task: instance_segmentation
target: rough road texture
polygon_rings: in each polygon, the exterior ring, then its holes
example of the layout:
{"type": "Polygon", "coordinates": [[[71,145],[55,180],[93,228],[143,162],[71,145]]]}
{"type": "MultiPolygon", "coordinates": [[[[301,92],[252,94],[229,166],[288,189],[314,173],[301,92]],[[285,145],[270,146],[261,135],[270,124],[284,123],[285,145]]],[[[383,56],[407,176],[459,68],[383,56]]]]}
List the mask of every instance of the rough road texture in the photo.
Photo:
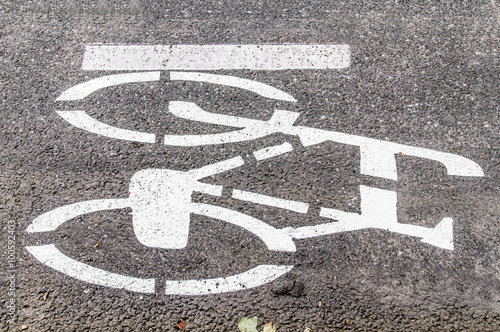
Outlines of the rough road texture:
{"type": "Polygon", "coordinates": [[[25,326],[27,331],[170,331],[178,320],[186,321],[186,331],[236,331],[239,318],[257,316],[261,324],[272,321],[280,331],[335,331],[339,330],[384,331],[500,331],[500,187],[499,4],[493,1],[405,1],[269,2],[172,1],[162,5],[160,1],[104,2],[82,4],[78,1],[1,1],[0,6],[0,73],[1,77],[0,164],[0,218],[3,228],[1,243],[7,243],[7,222],[14,219],[17,229],[16,324],[7,324],[8,287],[7,255],[2,254],[1,329],[17,332],[25,326]],[[135,238],[127,209],[91,214],[74,219],[61,226],[55,234],[29,235],[24,231],[34,218],[59,206],[99,198],[126,198],[131,175],[144,168],[188,170],[240,155],[248,162],[242,168],[208,178],[206,182],[225,185],[221,198],[197,194],[192,200],[222,205],[253,216],[277,227],[314,225],[325,221],[316,216],[321,206],[359,213],[359,184],[397,191],[399,222],[433,227],[445,216],[454,218],[455,251],[448,251],[423,244],[418,239],[377,230],[367,230],[296,241],[296,254],[270,252],[257,237],[235,226],[202,216],[193,216],[188,247],[180,252],[145,248],[135,238]],[[92,43],[131,44],[348,44],[351,48],[351,66],[346,70],[224,71],[218,73],[252,79],[277,87],[295,97],[299,103],[274,102],[243,91],[204,84],[165,81],[104,89],[77,103],[54,102],[61,92],[74,85],[110,73],[80,70],[85,46],[92,43]],[[460,154],[482,165],[485,178],[447,177],[443,165],[422,159],[398,155],[398,182],[359,175],[359,149],[331,142],[304,149],[296,138],[274,135],[247,143],[187,148],[127,142],[98,136],[73,127],[56,114],[55,110],[84,109],[100,120],[124,128],[163,134],[212,133],[227,129],[178,119],[165,111],[168,100],[189,100],[209,111],[267,120],[275,108],[301,112],[298,124],[460,154]],[[269,284],[242,292],[196,297],[160,295],[140,294],[91,285],[58,273],[35,260],[23,247],[54,242],[67,256],[109,271],[160,280],[203,278],[239,273],[259,264],[294,264],[293,272],[269,284]],[[230,199],[231,187],[310,203],[312,213],[307,216],[230,199]],[[293,144],[294,152],[257,163],[250,152],[287,141],[293,144]]]}

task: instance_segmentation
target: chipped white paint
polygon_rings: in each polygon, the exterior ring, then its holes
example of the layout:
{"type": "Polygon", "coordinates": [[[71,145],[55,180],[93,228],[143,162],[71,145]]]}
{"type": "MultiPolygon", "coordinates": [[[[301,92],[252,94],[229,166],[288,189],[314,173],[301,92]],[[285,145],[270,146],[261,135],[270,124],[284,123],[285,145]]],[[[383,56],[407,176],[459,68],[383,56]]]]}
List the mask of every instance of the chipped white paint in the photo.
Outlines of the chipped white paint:
{"type": "Polygon", "coordinates": [[[251,80],[227,75],[220,75],[203,73],[189,72],[170,72],[170,78],[173,82],[175,80],[190,81],[203,82],[239,88],[253,92],[264,97],[279,100],[293,102],[297,102],[296,99],[287,93],[263,83],[251,80]]]}
{"type": "Polygon", "coordinates": [[[299,213],[307,213],[309,206],[307,203],[300,202],[284,199],[282,199],[265,195],[234,189],[233,188],[232,198],[249,202],[271,206],[292,211],[299,213]]]}
{"type": "Polygon", "coordinates": [[[241,69],[264,70],[311,69],[338,69],[350,67],[350,50],[348,45],[294,45],[289,45],[95,45],[87,46],[84,54],[82,70],[220,70],[241,69]]]}
{"type": "Polygon", "coordinates": [[[64,91],[55,101],[66,101],[81,100],[97,90],[108,87],[129,83],[156,81],[160,80],[160,71],[150,72],[130,73],[110,75],[97,78],[91,80],[74,86],[64,91]]]}
{"type": "Polygon", "coordinates": [[[170,295],[204,295],[238,291],[257,287],[270,282],[287,273],[292,270],[293,266],[260,265],[245,272],[227,277],[199,280],[170,280],[166,281],[166,285],[165,294],[170,295]]]}
{"type": "Polygon", "coordinates": [[[245,163],[242,157],[238,156],[238,157],[231,158],[223,161],[211,164],[195,169],[187,171],[186,173],[190,174],[193,178],[198,180],[207,177],[221,173],[241,166],[245,163]]]}
{"type": "Polygon", "coordinates": [[[270,158],[275,157],[282,154],[293,151],[293,147],[290,143],[286,142],[280,145],[267,147],[263,149],[253,152],[254,157],[258,160],[262,160],[270,158]]]}
{"type": "Polygon", "coordinates": [[[130,141],[149,143],[155,143],[156,138],[155,134],[146,133],[114,127],[101,122],[88,115],[85,111],[56,111],[61,117],[74,126],[90,132],[111,138],[113,138],[130,141]]]}
{"type": "Polygon", "coordinates": [[[34,246],[25,247],[29,252],[42,263],[60,272],[79,280],[98,285],[114,288],[124,289],[135,292],[146,293],[155,293],[155,279],[145,279],[121,275],[116,273],[112,273],[83,263],[75,260],[61,253],[53,243],[48,245],[34,246]]]}

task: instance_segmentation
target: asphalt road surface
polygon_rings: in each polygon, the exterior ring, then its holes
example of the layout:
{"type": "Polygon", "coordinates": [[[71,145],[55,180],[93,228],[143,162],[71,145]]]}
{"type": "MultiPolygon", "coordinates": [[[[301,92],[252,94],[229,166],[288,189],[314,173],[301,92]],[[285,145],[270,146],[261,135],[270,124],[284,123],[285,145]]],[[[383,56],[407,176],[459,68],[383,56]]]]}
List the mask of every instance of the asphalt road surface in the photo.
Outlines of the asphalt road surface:
{"type": "Polygon", "coordinates": [[[356,330],[369,331],[500,331],[500,109],[499,4],[495,0],[485,1],[186,1],[79,2],[67,1],[0,1],[0,77],[1,109],[0,130],[1,328],[10,331],[171,331],[181,321],[186,331],[236,331],[240,318],[258,316],[260,330],[271,321],[280,332],[356,330]]]}

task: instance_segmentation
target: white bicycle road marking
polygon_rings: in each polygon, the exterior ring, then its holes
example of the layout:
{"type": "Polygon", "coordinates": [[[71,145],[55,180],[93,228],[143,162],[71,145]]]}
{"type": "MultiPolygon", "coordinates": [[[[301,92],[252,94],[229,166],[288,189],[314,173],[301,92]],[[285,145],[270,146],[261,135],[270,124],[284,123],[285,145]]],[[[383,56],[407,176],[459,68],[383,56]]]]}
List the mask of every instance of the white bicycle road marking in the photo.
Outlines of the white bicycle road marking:
{"type": "Polygon", "coordinates": [[[34,246],[27,246],[26,249],[37,259],[44,264],[60,272],[79,280],[98,285],[114,288],[124,289],[135,292],[144,293],[155,293],[155,279],[145,279],[132,277],[106,271],[83,263],[75,260],[61,253],[53,243],[48,245],[34,246]]]}
{"type": "Polygon", "coordinates": [[[82,65],[82,70],[220,70],[241,69],[264,70],[311,69],[338,69],[350,67],[350,49],[348,45],[92,45],[86,47],[82,65]]]}
{"type": "Polygon", "coordinates": [[[305,214],[308,210],[310,204],[285,199],[277,198],[269,196],[236,189],[233,189],[232,194],[232,198],[245,201],[251,202],[257,204],[261,204],[275,207],[292,211],[305,214]]]}
{"type": "Polygon", "coordinates": [[[55,101],[71,101],[83,99],[94,92],[103,88],[129,83],[134,83],[154,81],[160,81],[160,71],[156,71],[154,72],[148,72],[130,73],[110,75],[97,78],[91,80],[74,86],[64,91],[55,101]]]}
{"type": "Polygon", "coordinates": [[[295,98],[281,90],[260,82],[233,76],[191,72],[170,72],[170,80],[174,81],[175,80],[203,82],[239,88],[253,92],[264,97],[279,100],[293,102],[298,102],[295,98]]]}
{"type": "Polygon", "coordinates": [[[171,295],[204,295],[231,292],[257,287],[272,281],[292,270],[293,266],[260,265],[245,272],[227,277],[208,279],[202,281],[198,280],[167,280],[165,293],[171,295]]]}
{"type": "MultiPolygon", "coordinates": [[[[269,250],[295,252],[296,248],[293,239],[303,239],[349,231],[374,228],[421,238],[421,241],[443,249],[453,250],[453,222],[451,218],[445,218],[433,228],[397,223],[397,192],[364,186],[360,186],[361,206],[361,214],[345,212],[322,207],[320,213],[320,217],[338,220],[313,226],[276,228],[246,214],[219,206],[191,202],[191,194],[196,191],[218,196],[222,194],[222,186],[198,182],[199,179],[239,167],[244,163],[242,157],[235,157],[227,160],[184,172],[162,169],[148,169],[137,172],[131,179],[129,198],[93,200],[64,206],[45,213],[34,220],[27,230],[31,233],[52,231],[65,222],[78,216],[97,211],[124,208],[132,208],[133,226],[137,240],[148,247],[167,249],[181,249],[187,246],[189,235],[190,215],[194,213],[230,223],[243,228],[260,238],[269,250]]],[[[154,292],[154,286],[149,279],[139,279],[116,274],[92,267],[72,259],[60,253],[54,245],[26,247],[38,260],[56,270],[80,280],[99,285],[126,289],[139,292],[154,292]]],[[[258,286],[273,280],[289,271],[292,267],[265,265],[228,278],[189,280],[170,280],[166,282],[166,294],[198,295],[232,291],[258,286]]],[[[308,204],[233,189],[232,197],[261,204],[265,204],[303,213],[307,212],[308,204]]]]}
{"type": "Polygon", "coordinates": [[[270,158],[275,157],[282,154],[293,151],[293,147],[290,143],[286,142],[280,145],[267,147],[263,149],[253,152],[254,157],[258,160],[264,160],[270,158]]]}
{"type": "MultiPolygon", "coordinates": [[[[223,186],[199,182],[198,179],[226,171],[241,166],[242,157],[235,157],[222,162],[185,172],[165,169],[149,169],[138,171],[131,179],[129,188],[130,192],[129,198],[119,199],[100,199],[66,205],[45,213],[35,219],[26,231],[31,233],[53,231],[65,222],[78,216],[99,211],[126,208],[132,209],[134,231],[138,240],[148,247],[168,249],[181,249],[186,247],[189,234],[190,214],[193,213],[221,220],[244,228],[257,236],[265,243],[269,250],[280,251],[296,251],[292,239],[301,239],[355,230],[375,228],[420,238],[425,242],[434,246],[453,251],[453,227],[451,218],[445,218],[434,228],[398,223],[397,216],[397,192],[360,185],[361,214],[348,212],[322,207],[318,216],[338,221],[311,226],[305,226],[297,228],[290,227],[277,229],[255,218],[239,212],[218,206],[191,202],[191,196],[194,191],[216,196],[221,196],[223,186]]],[[[307,214],[308,204],[235,189],[232,190],[232,198],[276,207],[307,214]]]]}
{"type": "MultiPolygon", "coordinates": [[[[434,228],[399,223],[397,219],[397,192],[360,185],[361,213],[350,213],[322,206],[319,216],[333,221],[311,226],[276,228],[252,216],[220,206],[192,202],[192,193],[197,192],[215,196],[222,196],[223,186],[200,182],[204,178],[243,166],[244,161],[240,156],[187,171],[163,169],[147,169],[136,172],[131,179],[128,198],[91,200],[60,207],[36,217],[26,231],[31,233],[54,231],[65,222],[79,216],[94,212],[116,209],[131,208],[134,233],[138,241],[148,247],[166,249],[181,249],[186,247],[189,239],[190,214],[197,214],[220,220],[243,228],[261,239],[270,251],[296,252],[295,240],[365,229],[379,229],[420,238],[422,242],[448,250],[453,250],[453,219],[444,217],[434,228]]],[[[183,69],[192,70],[237,69],[261,69],[346,68],[350,62],[349,45],[182,45],[160,46],[87,46],[82,67],[87,70],[144,70],[183,69]]],[[[445,166],[449,175],[466,176],[484,176],[483,169],[473,161],[458,155],[343,133],[294,125],[300,113],[276,109],[269,120],[258,120],[208,112],[191,102],[171,101],[167,107],[172,114],[188,120],[231,127],[237,130],[216,134],[188,135],[164,135],[164,144],[176,146],[197,146],[248,141],[278,133],[298,137],[304,147],[329,141],[356,146],[360,148],[360,173],[392,180],[398,180],[395,155],[399,153],[437,161],[445,166]]],[[[130,277],[102,270],[67,257],[52,245],[26,247],[38,260],[56,270],[80,280],[99,285],[146,293],[155,293],[155,280],[130,277]]],[[[168,280],[165,284],[165,294],[200,295],[235,291],[263,285],[290,271],[294,266],[260,265],[245,272],[228,277],[192,280],[168,280]]],[[[285,101],[297,102],[291,95],[263,83],[231,76],[190,72],[170,72],[170,79],[210,83],[245,89],[264,97],[285,101]]],[[[155,143],[156,135],[114,127],[100,122],[83,111],[59,111],[59,115],[73,125],[90,132],[113,138],[151,143],[155,143]]],[[[65,90],[57,100],[79,100],[100,89],[121,84],[159,80],[160,72],[147,72],[111,75],[91,80],[65,90]]],[[[300,213],[308,213],[309,204],[250,192],[232,188],[232,198],[289,210],[300,213]]],[[[286,142],[252,152],[255,159],[260,161],[293,151],[293,146],[286,142]]]]}

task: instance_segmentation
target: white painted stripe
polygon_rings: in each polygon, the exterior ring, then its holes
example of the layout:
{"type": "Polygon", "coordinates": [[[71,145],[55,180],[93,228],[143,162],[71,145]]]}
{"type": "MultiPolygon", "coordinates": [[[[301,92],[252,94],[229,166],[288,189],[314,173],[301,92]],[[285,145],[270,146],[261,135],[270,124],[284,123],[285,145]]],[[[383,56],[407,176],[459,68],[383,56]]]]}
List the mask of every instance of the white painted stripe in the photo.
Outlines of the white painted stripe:
{"type": "Polygon", "coordinates": [[[105,210],[120,209],[129,207],[128,199],[124,198],[125,199],[104,199],[92,200],[66,205],[45,213],[33,220],[26,230],[28,233],[53,231],[54,230],[65,222],[69,220],[84,214],[105,210]]]}
{"type": "Polygon", "coordinates": [[[258,204],[262,204],[288,210],[300,213],[307,213],[309,206],[307,203],[300,202],[289,200],[277,198],[260,194],[244,191],[233,189],[232,196],[233,198],[258,204]]]}
{"type": "Polygon", "coordinates": [[[267,147],[263,149],[253,152],[254,157],[258,160],[262,160],[270,158],[289,152],[293,151],[293,147],[290,143],[286,142],[280,145],[267,147]]]}
{"type": "Polygon", "coordinates": [[[112,75],[100,77],[74,86],[64,91],[55,101],[64,101],[79,100],[84,98],[96,91],[103,88],[128,83],[155,81],[160,80],[160,71],[154,72],[130,73],[112,75]]]}
{"type": "Polygon", "coordinates": [[[170,280],[166,281],[166,286],[165,293],[168,295],[204,295],[231,292],[257,287],[270,282],[287,273],[292,270],[293,266],[260,265],[243,273],[228,277],[200,280],[170,280]]]}
{"type": "Polygon", "coordinates": [[[127,276],[109,272],[77,261],[65,255],[57,249],[53,244],[38,246],[29,246],[25,248],[37,259],[44,264],[60,272],[79,280],[97,285],[143,293],[155,293],[155,279],[144,279],[127,276]]]}
{"type": "Polygon", "coordinates": [[[219,162],[201,167],[199,168],[185,172],[189,174],[195,179],[200,179],[217,174],[239,167],[244,165],[244,159],[240,156],[232,158],[219,162]]]}
{"type": "Polygon", "coordinates": [[[189,72],[170,72],[170,80],[180,80],[191,81],[204,82],[240,88],[253,92],[267,98],[293,102],[298,102],[295,98],[288,94],[278,89],[263,83],[251,80],[232,76],[201,73],[189,72]]]}
{"type": "Polygon", "coordinates": [[[101,122],[91,117],[84,111],[56,111],[58,114],[71,124],[79,128],[93,133],[112,138],[120,139],[129,141],[149,143],[155,143],[156,138],[155,134],[146,133],[114,127],[101,122]]]}
{"type": "Polygon", "coordinates": [[[350,50],[348,45],[93,45],[86,47],[82,66],[82,70],[217,70],[240,69],[265,70],[307,69],[337,69],[350,67],[350,50]]]}

